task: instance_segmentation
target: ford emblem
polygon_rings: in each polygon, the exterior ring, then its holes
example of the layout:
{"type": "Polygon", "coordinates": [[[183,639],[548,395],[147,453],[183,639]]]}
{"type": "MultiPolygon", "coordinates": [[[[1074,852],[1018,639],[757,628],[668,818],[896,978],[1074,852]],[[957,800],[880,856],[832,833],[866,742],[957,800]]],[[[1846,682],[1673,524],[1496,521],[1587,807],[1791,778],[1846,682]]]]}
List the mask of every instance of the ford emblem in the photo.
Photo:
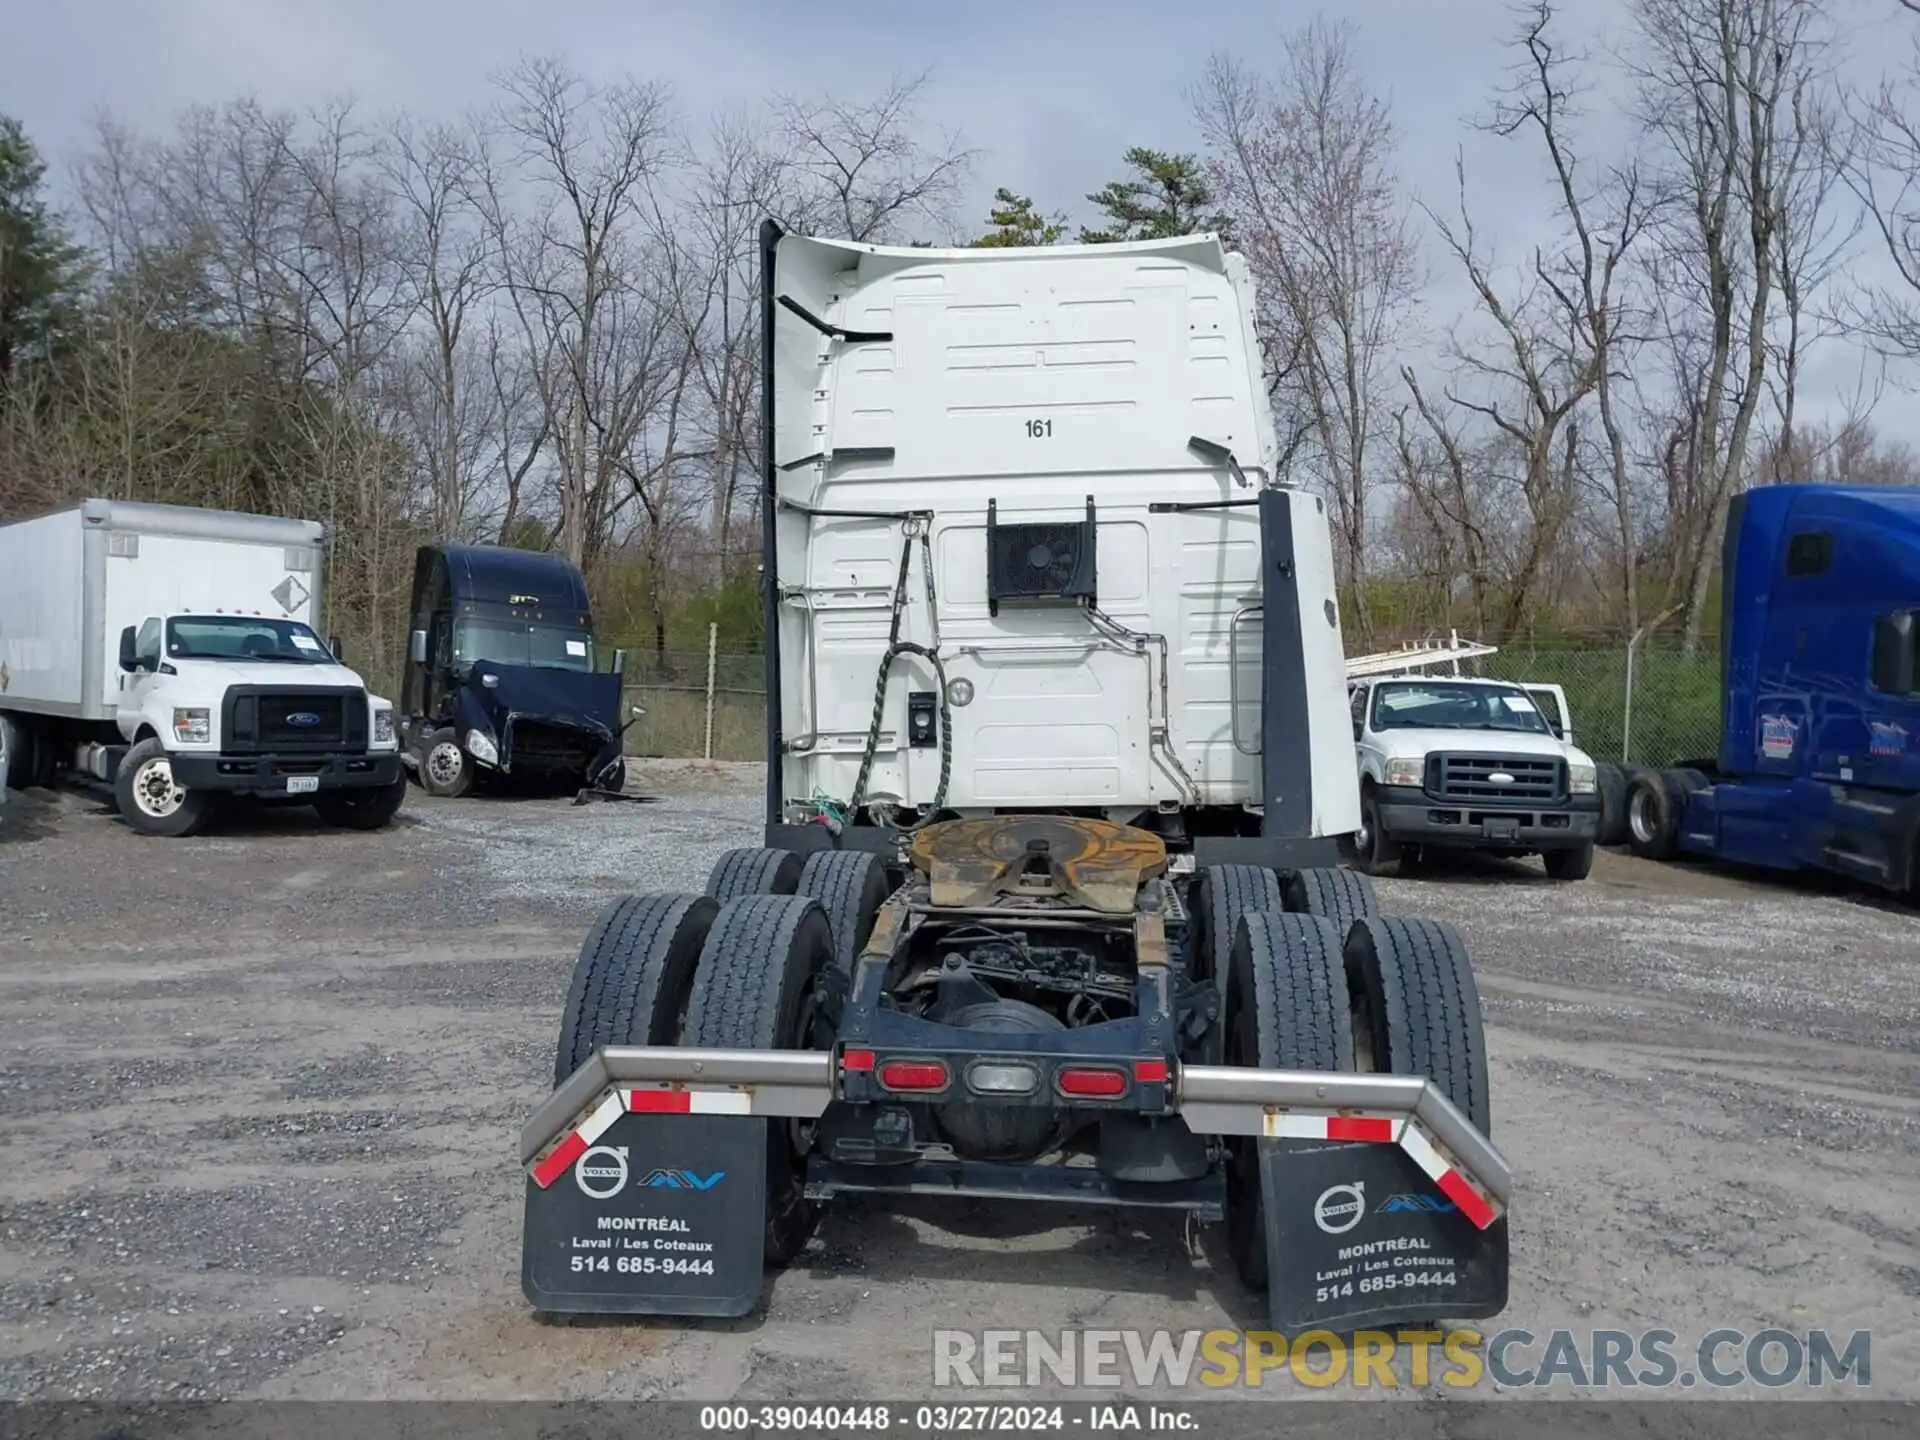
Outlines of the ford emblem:
{"type": "Polygon", "coordinates": [[[288,724],[300,728],[310,728],[321,724],[321,716],[311,712],[297,712],[289,714],[286,718],[288,724]]]}
{"type": "Polygon", "coordinates": [[[1514,782],[1515,777],[1509,773],[1502,771],[1492,773],[1487,777],[1490,783],[1498,785],[1510,785],[1514,782]]]}

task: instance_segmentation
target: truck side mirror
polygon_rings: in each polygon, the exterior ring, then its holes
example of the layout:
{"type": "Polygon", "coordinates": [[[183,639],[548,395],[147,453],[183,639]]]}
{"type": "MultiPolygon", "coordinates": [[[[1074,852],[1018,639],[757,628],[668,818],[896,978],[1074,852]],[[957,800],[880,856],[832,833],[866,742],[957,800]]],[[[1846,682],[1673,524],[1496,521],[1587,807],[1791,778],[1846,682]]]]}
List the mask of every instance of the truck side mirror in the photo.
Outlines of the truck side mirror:
{"type": "Polygon", "coordinates": [[[1352,722],[1353,736],[1356,742],[1360,741],[1363,737],[1364,729],[1364,720],[1356,718],[1352,722]]]}
{"type": "Polygon", "coordinates": [[[626,667],[627,652],[623,649],[616,649],[612,652],[611,667],[612,674],[623,675],[626,667]]]}
{"type": "Polygon", "coordinates": [[[425,664],[427,659],[428,635],[425,630],[415,630],[410,633],[409,648],[409,659],[412,664],[425,664]]]}
{"type": "Polygon", "coordinates": [[[344,664],[344,656],[340,638],[336,635],[329,637],[328,644],[331,653],[335,660],[344,664]]]}
{"type": "Polygon", "coordinates": [[[137,642],[136,627],[128,626],[121,631],[119,646],[119,667],[124,672],[132,673],[139,668],[136,652],[137,642]]]}

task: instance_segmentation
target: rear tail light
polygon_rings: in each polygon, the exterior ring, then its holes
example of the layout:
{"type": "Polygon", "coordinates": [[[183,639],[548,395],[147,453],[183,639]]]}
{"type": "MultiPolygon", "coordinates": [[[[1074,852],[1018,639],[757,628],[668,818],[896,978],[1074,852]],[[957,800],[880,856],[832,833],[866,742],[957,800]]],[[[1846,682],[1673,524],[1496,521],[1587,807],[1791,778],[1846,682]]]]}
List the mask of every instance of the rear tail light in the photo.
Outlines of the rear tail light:
{"type": "Polygon", "coordinates": [[[878,1076],[880,1084],[889,1090],[926,1092],[944,1090],[949,1082],[949,1073],[946,1065],[938,1061],[907,1061],[895,1060],[879,1065],[878,1076]]]}
{"type": "Polygon", "coordinates": [[[1111,1098],[1124,1094],[1128,1083],[1124,1074],[1118,1070],[1103,1068],[1068,1068],[1060,1071],[1057,1077],[1058,1088],[1065,1095],[1088,1098],[1111,1098]]]}
{"type": "Polygon", "coordinates": [[[966,1080],[970,1089],[983,1094],[1010,1095],[1024,1095],[1033,1093],[1039,1087],[1039,1073],[1033,1066],[1019,1063],[979,1063],[967,1070],[966,1080]]]}

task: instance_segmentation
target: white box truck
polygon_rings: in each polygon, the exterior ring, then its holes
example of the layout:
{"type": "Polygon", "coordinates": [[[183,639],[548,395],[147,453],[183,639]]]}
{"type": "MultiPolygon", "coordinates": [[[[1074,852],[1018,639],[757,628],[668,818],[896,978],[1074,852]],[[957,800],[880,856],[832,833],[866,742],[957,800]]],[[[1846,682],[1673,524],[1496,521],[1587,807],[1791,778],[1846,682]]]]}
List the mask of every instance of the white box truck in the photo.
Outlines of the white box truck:
{"type": "Polygon", "coordinates": [[[184,836],[202,829],[224,799],[251,798],[310,803],[329,823],[364,830],[385,826],[401,806],[406,787],[388,700],[369,694],[363,681],[318,634],[326,529],[316,522],[168,505],[97,500],[0,527],[0,762],[15,787],[49,784],[63,766],[114,785],[119,811],[133,828],[149,835],[184,836]]]}

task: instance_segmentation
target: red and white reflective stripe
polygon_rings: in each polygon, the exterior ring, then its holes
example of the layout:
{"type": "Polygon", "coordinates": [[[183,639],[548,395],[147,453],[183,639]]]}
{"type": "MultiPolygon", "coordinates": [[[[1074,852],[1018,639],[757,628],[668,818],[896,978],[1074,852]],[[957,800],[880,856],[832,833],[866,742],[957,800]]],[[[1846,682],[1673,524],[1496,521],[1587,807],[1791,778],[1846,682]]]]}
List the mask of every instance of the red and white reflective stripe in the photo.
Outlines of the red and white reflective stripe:
{"type": "Polygon", "coordinates": [[[1476,1227],[1485,1230],[1498,1218],[1494,1207],[1448,1160],[1416,1125],[1408,1124],[1400,1138],[1400,1144],[1437,1186],[1476,1227]]]}
{"type": "Polygon", "coordinates": [[[1482,1231],[1490,1227],[1499,1216],[1496,1208],[1439,1150],[1417,1124],[1404,1117],[1392,1115],[1332,1115],[1268,1110],[1261,1119],[1263,1137],[1344,1142],[1398,1143],[1467,1219],[1482,1231]]]}
{"type": "Polygon", "coordinates": [[[625,1113],[627,1108],[624,1096],[618,1090],[609,1090],[579,1124],[560,1139],[556,1146],[532,1167],[534,1182],[542,1189],[547,1188],[573,1165],[587,1149],[625,1113]]]}
{"type": "Polygon", "coordinates": [[[728,1089],[674,1088],[662,1086],[630,1089],[627,1093],[627,1107],[632,1113],[666,1114],[751,1115],[753,1111],[751,1091],[728,1089]]]}
{"type": "Polygon", "coordinates": [[[607,1091],[578,1124],[559,1138],[551,1149],[531,1166],[531,1175],[538,1188],[550,1188],[624,1113],[752,1116],[753,1112],[751,1089],[685,1087],[662,1085],[607,1091]]]}
{"type": "Polygon", "coordinates": [[[1404,1120],[1398,1115],[1339,1115],[1309,1114],[1286,1111],[1268,1111],[1262,1116],[1263,1137],[1354,1142],[1394,1143],[1404,1120]]]}

